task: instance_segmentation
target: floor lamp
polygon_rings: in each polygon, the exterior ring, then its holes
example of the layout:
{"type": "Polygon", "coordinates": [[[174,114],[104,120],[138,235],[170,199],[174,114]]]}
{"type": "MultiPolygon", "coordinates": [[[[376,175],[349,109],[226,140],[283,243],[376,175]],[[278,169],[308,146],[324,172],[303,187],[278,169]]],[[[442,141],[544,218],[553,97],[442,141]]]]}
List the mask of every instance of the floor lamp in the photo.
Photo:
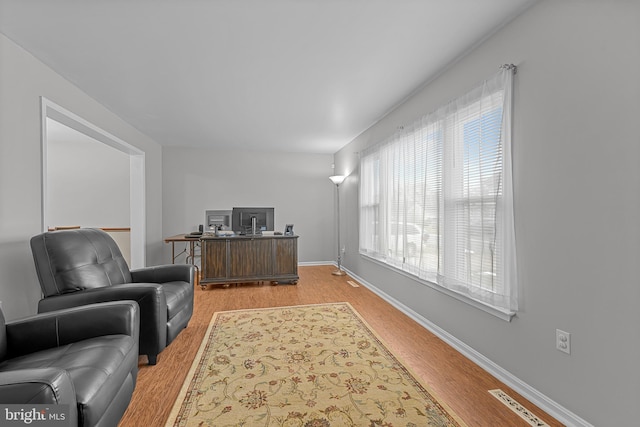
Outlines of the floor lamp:
{"type": "Polygon", "coordinates": [[[341,256],[340,233],[340,206],[339,187],[342,182],[347,178],[343,175],[335,175],[328,178],[336,185],[337,202],[336,206],[337,212],[337,246],[338,250],[337,257],[337,270],[333,271],[332,274],[338,276],[343,276],[347,274],[342,270],[341,265],[341,256]]]}

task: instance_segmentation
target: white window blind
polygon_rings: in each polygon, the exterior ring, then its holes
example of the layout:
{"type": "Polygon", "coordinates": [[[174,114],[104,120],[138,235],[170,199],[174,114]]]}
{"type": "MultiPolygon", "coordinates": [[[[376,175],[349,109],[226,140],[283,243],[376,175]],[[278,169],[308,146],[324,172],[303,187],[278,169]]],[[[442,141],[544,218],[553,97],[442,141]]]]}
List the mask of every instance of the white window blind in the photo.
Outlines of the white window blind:
{"type": "Polygon", "coordinates": [[[360,252],[423,279],[504,311],[512,312],[517,309],[515,243],[514,235],[511,160],[511,92],[513,70],[504,69],[463,96],[399,130],[396,134],[362,153],[360,168],[360,252]]]}

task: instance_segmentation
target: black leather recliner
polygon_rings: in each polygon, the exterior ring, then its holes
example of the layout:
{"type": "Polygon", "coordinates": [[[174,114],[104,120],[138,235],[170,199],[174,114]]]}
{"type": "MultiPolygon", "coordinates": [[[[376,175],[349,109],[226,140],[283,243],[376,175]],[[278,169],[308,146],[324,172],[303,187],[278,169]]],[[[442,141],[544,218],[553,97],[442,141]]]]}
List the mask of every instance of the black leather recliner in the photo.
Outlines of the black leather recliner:
{"type": "Polygon", "coordinates": [[[115,241],[103,230],[86,228],[81,229],[46,232],[33,237],[30,242],[38,276],[44,297],[39,301],[38,311],[43,312],[98,302],[121,300],[134,300],[139,304],[141,312],[139,354],[148,356],[149,364],[155,365],[159,354],[187,325],[193,313],[193,300],[195,268],[187,264],[150,267],[130,271],[115,241]]]}
{"type": "Polygon", "coordinates": [[[88,305],[41,314],[7,322],[0,310],[0,403],[5,404],[36,405],[68,405],[64,414],[67,425],[112,427],[117,425],[128,407],[135,387],[138,370],[139,308],[133,300],[88,305]]]}

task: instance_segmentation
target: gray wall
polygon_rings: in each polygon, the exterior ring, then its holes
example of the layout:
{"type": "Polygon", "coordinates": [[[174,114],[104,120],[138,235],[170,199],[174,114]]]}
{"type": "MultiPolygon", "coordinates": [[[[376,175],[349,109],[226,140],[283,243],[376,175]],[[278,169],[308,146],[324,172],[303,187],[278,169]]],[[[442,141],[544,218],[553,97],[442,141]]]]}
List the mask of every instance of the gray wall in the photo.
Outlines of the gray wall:
{"type": "Polygon", "coordinates": [[[147,217],[146,226],[146,259],[148,266],[162,262],[162,243],[161,188],[162,184],[161,165],[161,149],[159,145],[129,125],[0,33],[0,296],[6,317],[11,319],[35,313],[40,292],[29,246],[29,238],[41,232],[41,127],[40,96],[43,96],[77,115],[145,152],[146,162],[145,166],[146,182],[145,192],[147,217]]]}
{"type": "Polygon", "coordinates": [[[597,426],[638,425],[636,411],[640,396],[640,290],[638,268],[640,249],[640,128],[640,1],[542,1],[488,39],[335,155],[337,171],[355,170],[343,187],[350,204],[345,207],[347,242],[346,267],[570,411],[597,426]],[[357,159],[355,153],[393,133],[398,125],[408,123],[462,93],[497,70],[505,62],[519,65],[515,78],[514,147],[515,208],[521,309],[510,324],[371,262],[358,254],[357,159]],[[572,355],[555,350],[555,328],[572,333],[572,355]]]}
{"type": "MultiPolygon", "coordinates": [[[[328,178],[332,173],[333,156],[321,154],[284,153],[199,149],[189,149],[164,147],[163,154],[163,228],[165,237],[197,230],[198,225],[204,223],[206,210],[221,209],[225,210],[238,206],[263,206],[275,208],[275,230],[283,231],[286,224],[294,224],[294,232],[300,236],[298,242],[298,256],[300,262],[327,262],[336,259],[333,248],[334,228],[334,210],[333,199],[335,187],[328,178]]],[[[165,247],[165,260],[170,261],[170,246],[165,247]]]]}

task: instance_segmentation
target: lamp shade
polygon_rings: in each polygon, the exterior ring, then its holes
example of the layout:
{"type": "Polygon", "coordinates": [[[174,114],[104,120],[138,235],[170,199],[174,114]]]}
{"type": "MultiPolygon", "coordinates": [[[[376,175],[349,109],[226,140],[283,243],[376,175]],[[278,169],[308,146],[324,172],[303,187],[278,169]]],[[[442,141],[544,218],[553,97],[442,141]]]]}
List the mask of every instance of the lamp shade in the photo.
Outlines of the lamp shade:
{"type": "Polygon", "coordinates": [[[346,176],[342,175],[333,175],[335,176],[330,176],[329,179],[336,185],[340,185],[346,178],[346,176]]]}

